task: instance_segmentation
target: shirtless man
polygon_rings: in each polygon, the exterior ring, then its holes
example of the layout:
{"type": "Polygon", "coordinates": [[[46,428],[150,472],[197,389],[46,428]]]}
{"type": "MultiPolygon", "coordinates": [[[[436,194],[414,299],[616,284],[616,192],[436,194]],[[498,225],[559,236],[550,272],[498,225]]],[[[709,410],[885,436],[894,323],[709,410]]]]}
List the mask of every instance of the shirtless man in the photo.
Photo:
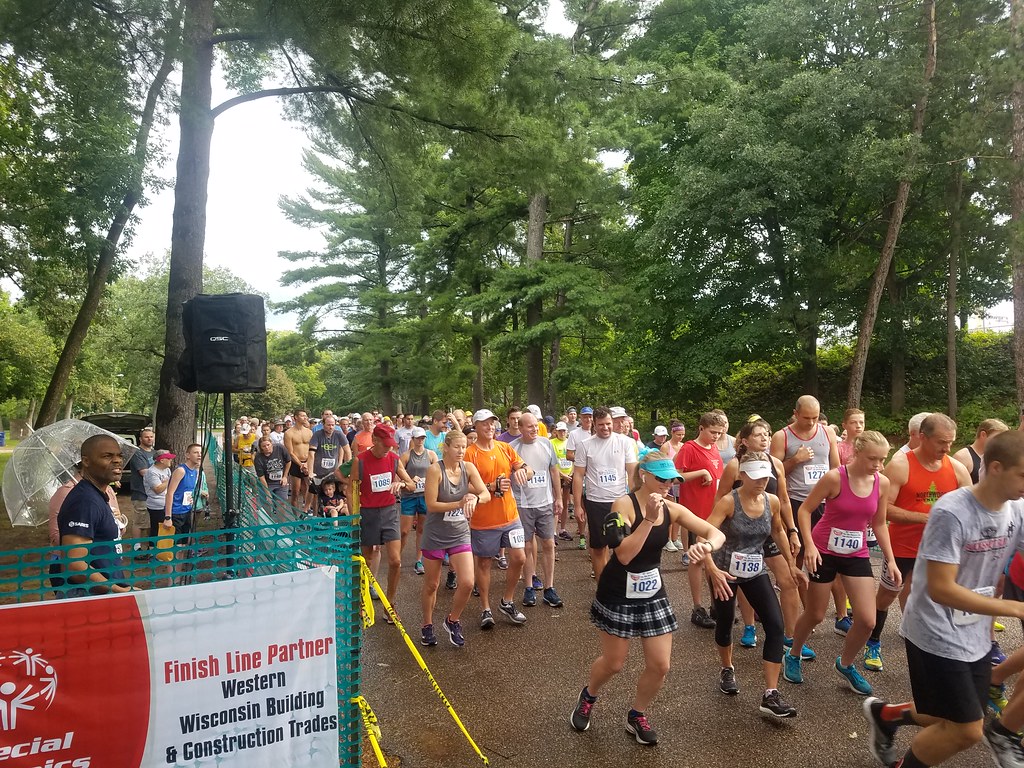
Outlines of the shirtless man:
{"type": "Polygon", "coordinates": [[[307,466],[310,450],[310,442],[312,438],[312,431],[309,425],[309,420],[306,410],[295,410],[295,424],[285,432],[284,447],[291,461],[290,478],[290,501],[293,506],[302,508],[309,489],[309,471],[307,466]]]}

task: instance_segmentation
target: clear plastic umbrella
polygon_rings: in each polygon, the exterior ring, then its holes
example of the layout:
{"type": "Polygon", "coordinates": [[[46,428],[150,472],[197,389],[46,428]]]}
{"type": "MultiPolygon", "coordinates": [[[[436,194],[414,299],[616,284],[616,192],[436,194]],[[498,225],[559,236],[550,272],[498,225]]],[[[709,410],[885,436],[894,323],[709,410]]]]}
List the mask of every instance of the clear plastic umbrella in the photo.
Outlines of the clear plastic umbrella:
{"type": "Polygon", "coordinates": [[[108,435],[120,444],[126,465],[135,450],[134,446],[121,438],[95,425],[79,420],[63,420],[37,430],[15,448],[3,474],[2,492],[7,511],[13,525],[36,526],[49,522],[48,502],[59,487],[74,475],[76,465],[81,459],[81,444],[92,435],[108,435]]]}

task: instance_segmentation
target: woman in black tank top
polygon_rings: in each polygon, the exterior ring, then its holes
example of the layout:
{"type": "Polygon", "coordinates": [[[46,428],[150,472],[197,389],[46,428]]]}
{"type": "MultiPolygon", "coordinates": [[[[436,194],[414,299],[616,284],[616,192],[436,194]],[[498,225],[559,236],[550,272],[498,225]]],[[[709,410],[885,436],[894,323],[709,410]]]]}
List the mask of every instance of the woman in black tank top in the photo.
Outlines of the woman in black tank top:
{"type": "Polygon", "coordinates": [[[688,552],[692,562],[699,563],[712,551],[721,547],[724,535],[667,496],[669,487],[679,476],[672,463],[657,449],[641,452],[640,486],[636,491],[615,501],[608,519],[611,527],[625,523],[630,531],[612,551],[609,562],[601,573],[590,617],[599,631],[603,652],[592,664],[587,684],[580,693],[570,719],[571,726],[580,732],[589,729],[591,712],[601,688],[624,666],[631,638],[642,637],[645,664],[625,727],[643,745],[657,744],[657,737],[644,712],[660,689],[669,670],[672,644],[672,632],[679,627],[667,598],[660,570],[661,553],[669,535],[669,526],[675,522],[702,538],[688,552]]]}
{"type": "MultiPolygon", "coordinates": [[[[772,572],[778,589],[784,624],[785,639],[792,638],[802,607],[797,584],[793,579],[786,561],[774,540],[765,543],[764,553],[765,563],[772,572]]],[[[751,418],[742,427],[737,437],[737,456],[725,467],[716,496],[716,502],[731,491],[740,487],[739,462],[747,451],[769,451],[772,431],[769,423],[759,417],[751,418]]],[[[770,455],[772,476],[768,480],[766,492],[779,497],[783,523],[786,528],[791,554],[796,555],[800,547],[800,541],[786,486],[785,471],[781,461],[770,455]]],[[[744,647],[755,647],[758,641],[754,610],[745,596],[741,592],[738,602],[745,629],[739,643],[744,647]]],[[[810,660],[817,655],[805,645],[802,649],[802,658],[810,660]]]]}

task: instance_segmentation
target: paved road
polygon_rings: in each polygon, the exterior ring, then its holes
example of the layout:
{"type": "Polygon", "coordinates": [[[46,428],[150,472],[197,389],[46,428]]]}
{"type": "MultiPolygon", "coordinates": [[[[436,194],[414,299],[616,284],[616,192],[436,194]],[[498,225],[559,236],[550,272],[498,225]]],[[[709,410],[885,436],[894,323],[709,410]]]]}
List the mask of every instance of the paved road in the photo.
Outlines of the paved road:
{"type": "MultiPolygon", "coordinates": [[[[542,766],[627,766],[637,768],[652,766],[731,768],[771,766],[848,768],[877,765],[868,752],[860,696],[854,694],[831,667],[843,640],[824,622],[810,641],[821,660],[804,664],[805,684],[797,686],[781,681],[782,696],[800,710],[797,718],[780,722],[757,712],[762,690],[760,649],[736,648],[735,661],[741,693],[727,698],[717,690],[718,665],[712,632],[689,624],[687,579],[677,556],[666,554],[663,572],[681,627],[675,635],[671,673],[649,713],[661,739],[658,747],[640,747],[623,728],[642,661],[639,645],[633,647],[626,669],[606,687],[595,709],[591,729],[582,735],[569,728],[568,716],[600,645],[588,614],[594,588],[586,553],[562,546],[556,568],[556,584],[566,604],[561,610],[542,605],[527,609],[528,624],[515,627],[496,611],[497,626],[489,633],[478,630],[479,602],[473,597],[464,617],[467,642],[462,650],[451,646],[442,630],[436,648],[419,647],[419,580],[406,560],[397,602],[400,615],[408,620],[408,630],[444,692],[492,765],[531,768],[542,766]]],[[[365,633],[364,694],[380,718],[385,752],[401,759],[403,768],[443,768],[482,765],[432,690],[397,630],[379,621],[365,633]]],[[[886,671],[866,674],[880,697],[896,700],[910,697],[905,656],[897,634],[898,607],[890,618],[883,637],[886,671]]],[[[979,745],[947,765],[968,767],[992,765],[988,751],[979,745]]],[[[1022,644],[1019,623],[1010,624],[1000,638],[1005,649],[1022,644]]],[[[435,618],[438,625],[451,598],[442,581],[435,618]]],[[[904,728],[898,740],[901,747],[909,743],[913,729],[904,728]]],[[[496,588],[504,584],[502,573],[494,569],[496,588]]],[[[373,765],[372,755],[364,754],[364,765],[373,765]]]]}

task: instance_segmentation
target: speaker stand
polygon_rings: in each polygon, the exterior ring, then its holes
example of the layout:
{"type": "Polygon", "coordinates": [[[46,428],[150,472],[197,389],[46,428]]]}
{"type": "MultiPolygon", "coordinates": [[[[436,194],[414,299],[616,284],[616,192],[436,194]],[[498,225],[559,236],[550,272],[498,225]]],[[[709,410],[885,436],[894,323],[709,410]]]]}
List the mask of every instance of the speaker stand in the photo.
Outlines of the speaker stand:
{"type": "Polygon", "coordinates": [[[223,392],[224,412],[224,448],[225,508],[222,512],[222,518],[224,522],[224,528],[228,530],[226,552],[227,556],[226,569],[226,578],[234,578],[235,557],[234,530],[237,526],[237,509],[233,489],[233,461],[231,427],[231,392],[223,392]]]}

